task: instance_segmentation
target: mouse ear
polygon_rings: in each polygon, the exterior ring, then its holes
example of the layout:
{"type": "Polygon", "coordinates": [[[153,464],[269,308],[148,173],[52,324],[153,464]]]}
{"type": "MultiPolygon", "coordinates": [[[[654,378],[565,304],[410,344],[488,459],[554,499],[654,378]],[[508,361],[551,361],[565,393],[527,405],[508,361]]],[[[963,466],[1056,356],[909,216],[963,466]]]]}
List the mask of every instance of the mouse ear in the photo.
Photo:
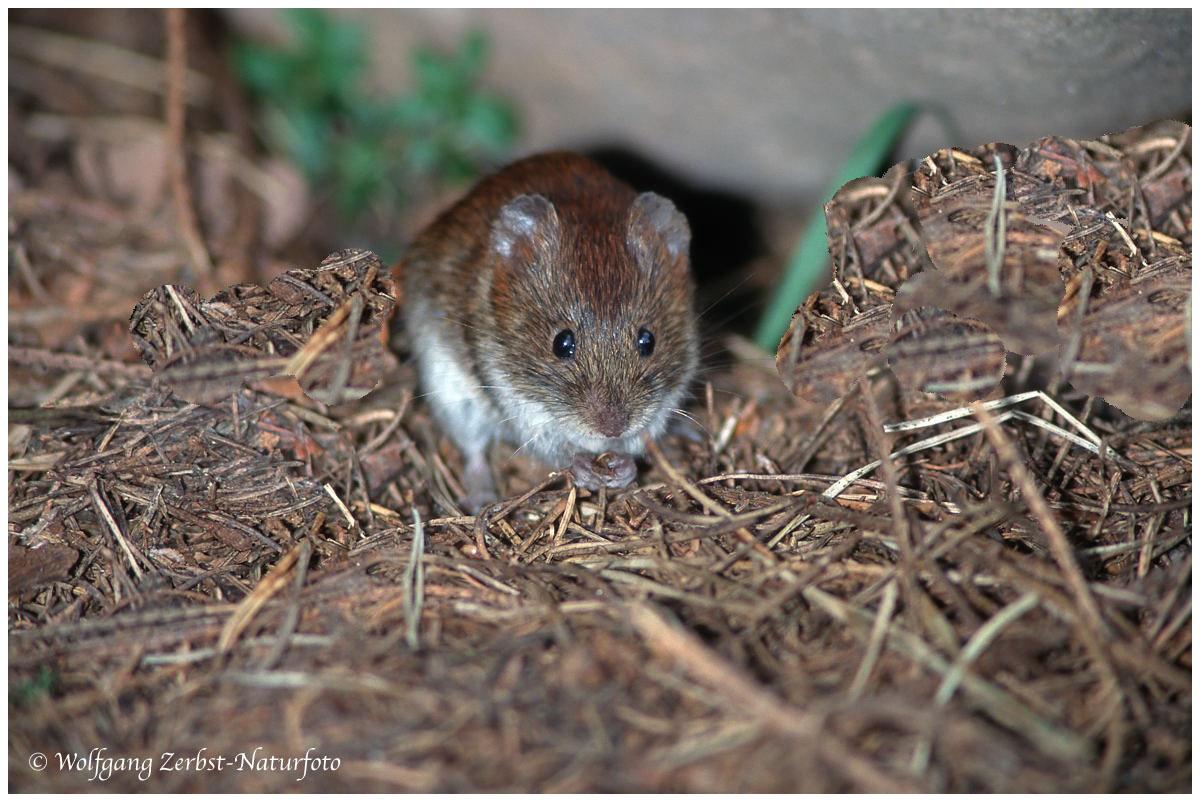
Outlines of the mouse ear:
{"type": "Polygon", "coordinates": [[[641,252],[653,243],[661,244],[671,262],[677,262],[682,257],[686,257],[691,237],[690,227],[685,217],[669,199],[652,192],[644,192],[636,198],[631,209],[628,235],[630,244],[641,252]]]}
{"type": "Polygon", "coordinates": [[[527,195],[517,196],[502,207],[493,222],[491,230],[491,243],[493,250],[503,257],[511,257],[519,244],[525,240],[539,250],[546,249],[558,240],[558,215],[552,203],[542,195],[527,195]]]}

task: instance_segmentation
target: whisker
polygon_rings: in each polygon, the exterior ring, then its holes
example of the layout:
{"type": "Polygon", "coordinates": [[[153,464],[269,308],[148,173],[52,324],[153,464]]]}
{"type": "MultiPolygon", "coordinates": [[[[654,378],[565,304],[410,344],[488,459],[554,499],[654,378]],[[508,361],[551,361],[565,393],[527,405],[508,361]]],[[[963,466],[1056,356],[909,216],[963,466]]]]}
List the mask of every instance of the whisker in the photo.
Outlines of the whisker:
{"type": "Polygon", "coordinates": [[[536,439],[537,435],[535,434],[528,439],[523,443],[515,450],[511,454],[510,458],[518,455],[522,450],[536,439]]]}
{"type": "Polygon", "coordinates": [[[730,396],[741,401],[745,401],[748,397],[747,395],[730,390],[714,387],[713,390],[714,394],[721,394],[730,396]]]}
{"type": "MultiPolygon", "coordinates": [[[[445,394],[448,391],[434,388],[413,396],[414,400],[426,398],[430,396],[445,394]]],[[[482,390],[489,389],[500,389],[499,385],[471,385],[470,389],[482,390]]],[[[524,399],[509,399],[510,403],[514,403],[524,406],[535,403],[524,399]]]]}
{"type": "Polygon", "coordinates": [[[712,436],[710,431],[694,416],[681,409],[675,408],[669,409],[669,414],[677,415],[693,423],[702,431],[711,438],[712,436]]]}
{"type": "MultiPolygon", "coordinates": [[[[747,272],[743,277],[727,290],[718,298],[712,302],[701,312],[696,317],[702,319],[718,305],[748,282],[751,276],[747,272]]],[[[741,314],[747,310],[743,310],[737,314],[741,314]]],[[[729,323],[726,319],[725,323],[729,323]]]]}

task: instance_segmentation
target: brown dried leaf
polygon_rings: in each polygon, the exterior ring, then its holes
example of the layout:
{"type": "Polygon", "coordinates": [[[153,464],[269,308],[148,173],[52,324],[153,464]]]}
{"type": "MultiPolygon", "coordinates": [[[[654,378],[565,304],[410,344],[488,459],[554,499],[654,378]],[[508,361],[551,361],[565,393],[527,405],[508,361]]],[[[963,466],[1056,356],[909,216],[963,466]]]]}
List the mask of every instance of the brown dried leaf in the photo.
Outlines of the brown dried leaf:
{"type": "Polygon", "coordinates": [[[780,377],[792,393],[806,400],[818,403],[829,403],[847,394],[870,369],[884,365],[883,353],[888,340],[890,306],[883,306],[855,315],[846,307],[814,295],[796,312],[778,350],[776,364],[780,377]]]}
{"type": "Polygon", "coordinates": [[[1033,216],[1012,199],[1012,187],[1006,185],[1004,250],[995,290],[990,286],[987,259],[987,231],[996,181],[994,173],[971,161],[969,174],[952,182],[937,165],[941,163],[962,164],[965,160],[946,157],[926,161],[914,176],[913,200],[917,208],[924,241],[940,282],[929,278],[909,299],[914,306],[935,306],[983,322],[1000,336],[1008,350],[1031,355],[1047,352],[1057,344],[1055,315],[1064,291],[1057,263],[1064,232],[1042,224],[1046,219],[1033,216]]]}
{"type": "Polygon", "coordinates": [[[1150,421],[1167,419],[1177,412],[1189,396],[1191,386],[1188,321],[1190,316],[1191,258],[1176,256],[1149,268],[1123,287],[1112,287],[1090,297],[1083,289],[1087,282],[1082,272],[1072,284],[1058,314],[1063,343],[1058,350],[1062,374],[1079,392],[1100,396],[1133,418],[1150,421]]]}
{"type": "Polygon", "coordinates": [[[19,596],[38,587],[57,581],[68,580],[70,568],[79,560],[80,555],[79,551],[68,546],[49,544],[43,545],[38,548],[28,548],[10,543],[8,558],[8,591],[10,596],[19,596]]]}
{"type": "Polygon", "coordinates": [[[979,321],[960,317],[942,310],[928,307],[906,312],[895,325],[895,331],[885,351],[889,366],[900,382],[909,389],[936,394],[953,401],[970,401],[984,398],[994,390],[1003,377],[1005,366],[1005,350],[998,336],[979,321]]]}
{"type": "Polygon", "coordinates": [[[827,233],[834,265],[834,283],[799,308],[777,354],[777,368],[786,386],[799,397],[826,403],[848,392],[865,372],[879,363],[869,355],[883,332],[877,310],[894,306],[893,319],[911,309],[924,310],[901,321],[888,356],[903,385],[961,400],[984,396],[1004,373],[1004,348],[1032,356],[1058,345],[1065,373],[1078,390],[1104,396],[1134,417],[1157,420],[1172,415],[1186,399],[1190,379],[1186,349],[1187,289],[1190,285],[1190,127],[1169,121],[1083,143],[1063,137],[1045,137],[1021,151],[999,142],[969,151],[944,149],[923,160],[915,173],[898,164],[884,179],[862,179],[843,186],[826,207],[827,233]],[[1004,255],[995,276],[989,276],[987,228],[994,225],[1004,255]],[[995,203],[997,157],[1005,177],[1003,207],[995,203]],[[897,179],[911,186],[911,194],[897,193],[897,179]],[[922,245],[934,269],[921,263],[922,245]],[[1064,282],[1072,288],[1064,301],[1064,282]]]}
{"type": "Polygon", "coordinates": [[[837,291],[841,303],[851,302],[859,312],[892,303],[896,288],[906,279],[922,269],[924,256],[917,229],[917,216],[905,189],[912,179],[904,164],[896,166],[881,178],[865,178],[850,182],[837,192],[825,207],[827,235],[834,279],[845,292],[837,291]]]}

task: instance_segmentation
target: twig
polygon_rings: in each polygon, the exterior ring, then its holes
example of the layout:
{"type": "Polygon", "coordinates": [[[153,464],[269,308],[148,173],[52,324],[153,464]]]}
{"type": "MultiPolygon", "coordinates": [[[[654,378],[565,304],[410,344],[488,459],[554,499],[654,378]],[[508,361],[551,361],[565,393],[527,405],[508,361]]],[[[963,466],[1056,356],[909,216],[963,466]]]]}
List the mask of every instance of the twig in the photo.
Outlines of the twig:
{"type": "Polygon", "coordinates": [[[1154,168],[1143,178],[1142,183],[1147,183],[1152,182],[1158,178],[1167,171],[1171,165],[1178,157],[1186,146],[1190,138],[1191,130],[1190,126],[1184,125],[1176,143],[1166,158],[1154,168]]]}
{"type": "Polygon", "coordinates": [[[1048,539],[1051,553],[1063,574],[1082,614],[1079,629],[1084,643],[1112,692],[1122,693],[1108,654],[1102,645],[1110,632],[1099,607],[1075,558],[1071,545],[1049,506],[1035,485],[1033,478],[1019,456],[1014,445],[1004,434],[996,419],[976,401],[972,406],[990,441],[1035,518],[1040,524],[1048,539]]]}
{"type": "Polygon", "coordinates": [[[94,485],[89,488],[93,503],[102,520],[106,523],[111,533],[128,560],[132,569],[140,581],[144,576],[130,546],[108,507],[100,494],[98,487],[94,485]]]}
{"type": "MultiPolygon", "coordinates": [[[[669,478],[706,509],[725,519],[732,517],[731,513],[711,499],[685,478],[665,457],[652,439],[646,438],[646,450],[655,466],[667,474],[669,478]]],[[[775,555],[768,549],[748,530],[740,526],[735,533],[744,543],[752,545],[756,553],[772,562],[775,562],[775,555]]]]}
{"type": "Polygon", "coordinates": [[[481,514],[477,517],[486,519],[487,524],[497,523],[504,518],[530,498],[556,482],[569,472],[567,471],[552,471],[540,482],[526,492],[504,504],[497,512],[486,515],[481,514]]]}
{"type": "Polygon", "coordinates": [[[680,662],[689,673],[718,694],[718,701],[733,712],[747,714],[772,729],[814,744],[830,767],[863,783],[865,790],[899,792],[916,790],[908,782],[880,771],[872,762],[857,754],[853,748],[823,726],[823,717],[793,706],[756,684],[740,670],[693,635],[669,624],[647,604],[639,603],[627,607],[628,618],[650,649],[680,662]]]}
{"type": "MultiPolygon", "coordinates": [[[[1009,406],[1035,398],[1040,399],[1097,445],[1101,444],[1101,438],[1089,429],[1043,391],[1033,390],[981,403],[984,409],[990,410],[1009,406]]],[[[886,432],[899,432],[922,428],[973,415],[973,407],[968,405],[924,418],[883,425],[886,432]]]]}
{"type": "Polygon", "coordinates": [[[198,226],[187,176],[187,163],[184,139],[186,119],[185,91],[186,71],[186,10],[179,8],[172,8],[165,11],[167,34],[167,77],[166,114],[169,174],[173,203],[180,231],[188,250],[202,295],[211,295],[217,290],[212,264],[198,226]]]}
{"type": "Polygon", "coordinates": [[[250,622],[261,608],[287,584],[288,574],[305,551],[304,542],[297,544],[280,559],[267,575],[257,585],[252,592],[241,601],[225,623],[217,643],[218,652],[227,653],[250,622]]]}
{"type": "Polygon", "coordinates": [[[1120,222],[1110,210],[1106,214],[1106,218],[1110,224],[1118,233],[1129,249],[1129,255],[1133,256],[1137,255],[1138,251],[1137,247],[1129,235],[1121,225],[1120,222]]]}
{"type": "Polygon", "coordinates": [[[414,522],[410,558],[402,579],[402,592],[404,600],[405,636],[410,650],[415,651],[419,648],[419,628],[424,602],[425,589],[424,584],[424,567],[421,558],[425,549],[425,532],[418,510],[414,507],[412,511],[414,522]]]}
{"type": "MultiPolygon", "coordinates": [[[[1002,629],[1038,604],[1039,600],[1035,593],[1029,592],[1001,610],[973,634],[943,678],[934,698],[934,705],[940,709],[947,704],[960,684],[968,668],[997,636],[1002,629]]],[[[913,754],[912,767],[914,773],[921,774],[926,770],[932,744],[932,739],[928,733],[922,736],[913,754]]]]}
{"type": "Polygon", "coordinates": [[[985,231],[985,244],[988,286],[992,296],[999,296],[1001,289],[1001,272],[1005,259],[1007,225],[1005,205],[1006,191],[1006,181],[1005,172],[998,154],[993,154],[995,169],[995,184],[991,208],[988,213],[985,231]]]}
{"type": "MultiPolygon", "coordinates": [[[[1012,695],[968,671],[963,673],[960,685],[973,702],[1002,723],[1022,733],[1042,750],[1062,760],[1076,761],[1089,754],[1090,748],[1086,739],[1071,731],[1045,720],[1012,695]]],[[[899,626],[892,625],[885,645],[944,677],[953,667],[919,637],[899,626]]],[[[804,596],[812,603],[824,609],[837,619],[851,625],[855,633],[862,638],[871,626],[871,618],[865,612],[815,587],[804,589],[804,596]]]]}
{"type": "Polygon", "coordinates": [[[879,657],[894,610],[897,596],[897,582],[893,579],[886,583],[882,600],[872,628],[865,653],[846,696],[852,701],[859,699],[864,691],[871,672],[879,657]]]}
{"type": "Polygon", "coordinates": [[[820,717],[791,706],[745,676],[743,672],[706,646],[695,636],[669,624],[647,604],[640,603],[628,606],[627,611],[630,621],[651,650],[668,656],[682,663],[686,670],[702,682],[720,693],[732,709],[747,713],[776,730],[805,738],[818,737],[822,729],[820,717]]]}
{"type": "Polygon", "coordinates": [[[113,374],[139,380],[148,380],[152,375],[151,369],[145,364],[129,363],[83,355],[59,352],[48,349],[11,346],[7,350],[9,363],[21,364],[63,370],[85,370],[101,374],[113,374]]]}
{"type": "Polygon", "coordinates": [[[299,620],[301,604],[301,592],[306,578],[308,565],[312,550],[312,540],[325,521],[323,512],[315,517],[308,535],[300,543],[300,553],[297,559],[291,597],[282,623],[267,656],[258,667],[264,670],[274,668],[291,642],[299,620]]]}
{"type": "Polygon", "coordinates": [[[337,494],[334,488],[328,483],[324,483],[323,487],[326,493],[334,502],[341,512],[350,527],[355,529],[359,528],[357,522],[346,506],[337,494]]]}
{"type": "Polygon", "coordinates": [[[892,459],[888,455],[892,439],[883,431],[880,411],[870,382],[865,379],[857,383],[867,415],[867,429],[868,439],[874,449],[880,456],[880,463],[886,485],[892,528],[900,545],[898,577],[906,614],[912,616],[914,622],[919,621],[917,598],[918,591],[914,580],[915,564],[911,533],[907,516],[899,491],[899,473],[892,459]]]}
{"type": "MultiPolygon", "coordinates": [[[[92,38],[77,37],[30,26],[13,25],[9,29],[10,56],[22,58],[60,69],[100,78],[153,93],[162,93],[164,88],[162,62],[157,59],[92,38]]],[[[187,74],[187,102],[197,105],[207,102],[210,89],[208,78],[197,72],[190,70],[187,74]]]]}

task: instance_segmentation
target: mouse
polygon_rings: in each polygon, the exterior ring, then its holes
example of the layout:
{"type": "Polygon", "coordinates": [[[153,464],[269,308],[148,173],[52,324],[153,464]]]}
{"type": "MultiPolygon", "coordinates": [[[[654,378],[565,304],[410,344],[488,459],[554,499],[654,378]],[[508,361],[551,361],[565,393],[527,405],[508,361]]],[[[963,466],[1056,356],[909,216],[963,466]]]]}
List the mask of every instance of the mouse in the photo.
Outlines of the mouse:
{"type": "Polygon", "coordinates": [[[569,468],[576,485],[588,489],[625,487],[636,478],[636,458],[644,449],[644,438],[658,438],[687,395],[698,366],[699,339],[689,255],[691,232],[685,217],[669,199],[652,192],[638,192],[586,156],[553,151],[521,159],[485,177],[416,236],[401,261],[405,293],[404,321],[422,389],[442,430],[463,454],[464,505],[474,513],[498,499],[487,456],[492,443],[504,442],[556,469],[569,468]]]}

